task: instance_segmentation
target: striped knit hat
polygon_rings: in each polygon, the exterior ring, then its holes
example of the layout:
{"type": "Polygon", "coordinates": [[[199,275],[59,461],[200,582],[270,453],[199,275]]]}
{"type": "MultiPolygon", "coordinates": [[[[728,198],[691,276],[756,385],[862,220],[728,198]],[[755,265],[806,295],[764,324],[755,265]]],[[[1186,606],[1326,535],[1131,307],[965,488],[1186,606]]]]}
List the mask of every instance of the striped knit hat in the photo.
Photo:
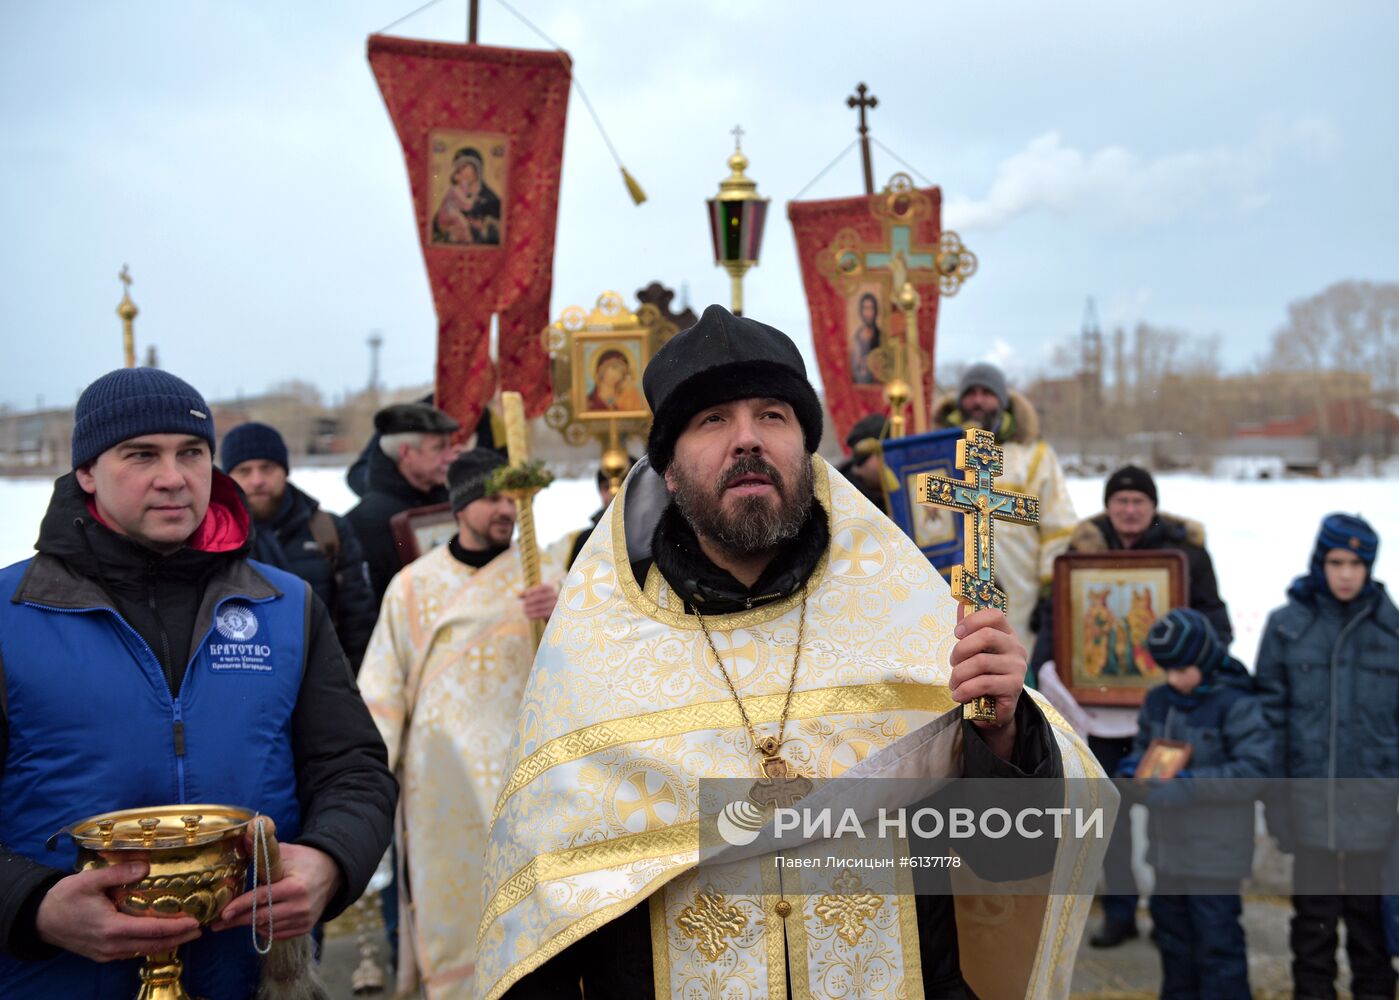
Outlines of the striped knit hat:
{"type": "Polygon", "coordinates": [[[1360,516],[1341,513],[1329,514],[1322,522],[1317,537],[1313,557],[1313,567],[1319,567],[1324,561],[1325,555],[1333,549],[1344,549],[1353,553],[1368,567],[1372,567],[1377,555],[1379,538],[1372,526],[1360,516]]]}
{"type": "Polygon", "coordinates": [[[479,447],[456,456],[447,471],[447,484],[451,508],[454,513],[461,510],[471,503],[485,497],[487,480],[494,470],[509,463],[505,453],[491,448],[479,447]]]}
{"type": "Polygon", "coordinates": [[[1155,622],[1148,633],[1146,644],[1148,652],[1162,669],[1182,669],[1193,665],[1197,667],[1206,678],[1225,663],[1227,652],[1210,623],[1200,612],[1187,608],[1177,608],[1169,611],[1155,622]]]}

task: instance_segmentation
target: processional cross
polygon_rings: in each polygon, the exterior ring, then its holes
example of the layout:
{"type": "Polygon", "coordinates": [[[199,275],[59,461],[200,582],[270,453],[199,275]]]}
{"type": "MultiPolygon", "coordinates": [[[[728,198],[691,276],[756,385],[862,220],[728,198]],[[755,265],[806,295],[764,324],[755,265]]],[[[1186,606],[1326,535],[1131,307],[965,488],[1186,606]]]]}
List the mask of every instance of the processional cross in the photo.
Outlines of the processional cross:
{"type": "Polygon", "coordinates": [[[866,118],[866,110],[876,108],[878,103],[877,97],[870,93],[865,83],[861,82],[857,85],[856,94],[847,97],[847,106],[853,109],[858,109],[859,118],[858,131],[860,138],[866,195],[874,194],[872,165],[870,149],[869,131],[866,118]]]}
{"type": "MultiPolygon", "coordinates": [[[[933,473],[919,475],[916,492],[919,502],[960,512],[966,519],[963,564],[952,567],[951,590],[954,598],[974,611],[992,608],[1005,612],[1008,605],[1007,595],[996,586],[994,574],[994,526],[997,519],[1030,525],[1039,522],[1039,497],[997,489],[993,480],[1003,472],[1003,450],[996,445],[994,433],[973,427],[957,445],[956,468],[965,474],[960,480],[933,473]]],[[[968,704],[968,717],[977,721],[996,721],[995,699],[980,696],[968,704]]]]}

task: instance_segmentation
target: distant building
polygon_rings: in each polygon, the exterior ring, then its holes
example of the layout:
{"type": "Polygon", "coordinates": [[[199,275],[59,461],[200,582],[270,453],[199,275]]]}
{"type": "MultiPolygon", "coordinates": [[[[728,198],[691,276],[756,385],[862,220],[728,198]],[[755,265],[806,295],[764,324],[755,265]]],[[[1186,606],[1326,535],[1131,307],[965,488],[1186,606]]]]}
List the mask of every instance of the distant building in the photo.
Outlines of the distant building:
{"type": "Polygon", "coordinates": [[[12,475],[30,473],[37,474],[57,471],[67,467],[70,460],[73,419],[72,408],[62,409],[47,409],[21,413],[0,413],[0,473],[12,475]]]}

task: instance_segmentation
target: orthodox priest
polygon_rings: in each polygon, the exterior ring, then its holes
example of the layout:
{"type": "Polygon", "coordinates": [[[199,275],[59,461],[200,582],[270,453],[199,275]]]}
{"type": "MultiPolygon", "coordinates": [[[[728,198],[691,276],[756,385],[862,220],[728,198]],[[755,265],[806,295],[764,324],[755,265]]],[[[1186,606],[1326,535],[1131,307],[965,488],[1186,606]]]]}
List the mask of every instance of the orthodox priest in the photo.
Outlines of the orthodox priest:
{"type": "MultiPolygon", "coordinates": [[[[1062,720],[1024,691],[1026,651],[999,611],[980,611],[961,620],[947,586],[909,540],[815,453],[822,431],[821,408],[794,343],[772,328],[711,305],[696,325],[673,338],[648,365],[642,385],[654,415],[646,462],[639,463],[571,569],[531,674],[487,849],[477,972],[478,996],[486,998],[817,997],[1046,997],[1067,995],[1072,956],[1087,912],[1087,894],[1003,898],[980,923],[950,896],[865,895],[862,919],[834,928],[813,895],[720,893],[699,874],[699,779],[768,777],[786,769],[819,780],[886,761],[939,720],[949,720],[956,774],[978,777],[1096,777],[1102,773],[1062,720]],[[985,694],[996,701],[997,723],[962,722],[959,704],[985,694]]],[[[1091,858],[1062,843],[1053,864],[1092,874],[1091,858]]]]}
{"type": "Polygon", "coordinates": [[[525,588],[520,561],[509,549],[516,518],[515,501],[489,490],[489,475],[507,462],[495,449],[479,448],[456,457],[447,472],[447,486],[459,534],[398,572],[390,584],[359,675],[360,689],[384,740],[403,791],[399,816],[400,886],[409,890],[400,908],[399,996],[421,989],[429,1000],[472,996],[476,929],[480,913],[481,862],[490,815],[515,727],[514,720],[533,656],[528,618],[547,619],[555,607],[566,545],[542,557],[543,584],[525,588]]]}

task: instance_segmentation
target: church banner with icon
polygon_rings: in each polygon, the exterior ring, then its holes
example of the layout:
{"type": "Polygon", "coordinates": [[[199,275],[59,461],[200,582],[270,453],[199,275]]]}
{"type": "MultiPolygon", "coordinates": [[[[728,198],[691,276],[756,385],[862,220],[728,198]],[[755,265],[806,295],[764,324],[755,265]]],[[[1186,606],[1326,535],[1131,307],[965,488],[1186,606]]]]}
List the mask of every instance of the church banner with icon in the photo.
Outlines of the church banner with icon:
{"type": "Polygon", "coordinates": [[[530,417],[542,413],[552,400],[548,358],[539,333],[548,324],[559,187],[571,65],[566,53],[432,42],[373,35],[368,40],[368,59],[403,147],[417,224],[438,320],[436,404],[470,429],[497,388],[520,391],[530,417]],[[499,316],[498,359],[490,357],[491,315],[499,316]]]}
{"type": "Polygon", "coordinates": [[[956,235],[941,230],[941,191],[936,187],[917,189],[906,175],[897,174],[881,193],[869,196],[788,204],[788,216],[793,226],[810,316],[813,340],[825,388],[826,406],[841,439],[860,418],[872,413],[888,413],[884,385],[896,379],[908,379],[918,400],[931,399],[936,322],[941,295],[955,294],[962,280],[975,270],[975,257],[964,249],[956,235]],[[904,274],[919,294],[916,312],[917,352],[909,351],[904,338],[909,323],[895,305],[904,274]]]}

